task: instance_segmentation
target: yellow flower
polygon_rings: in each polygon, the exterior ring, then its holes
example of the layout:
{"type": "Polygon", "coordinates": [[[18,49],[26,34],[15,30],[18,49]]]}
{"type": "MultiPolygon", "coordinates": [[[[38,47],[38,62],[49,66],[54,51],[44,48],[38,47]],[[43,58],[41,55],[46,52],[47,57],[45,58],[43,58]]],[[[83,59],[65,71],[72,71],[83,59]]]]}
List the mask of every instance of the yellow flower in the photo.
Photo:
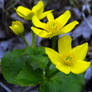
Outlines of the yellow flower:
{"type": "Polygon", "coordinates": [[[88,43],[85,43],[81,45],[77,46],[73,48],[72,49],[71,42],[72,41],[71,37],[66,35],[66,36],[61,37],[58,41],[58,49],[59,53],[50,48],[47,48],[46,46],[45,51],[51,61],[56,67],[57,69],[65,73],[65,74],[69,74],[71,72],[75,74],[79,74],[85,71],[86,71],[87,67],[88,69],[91,63],[84,60],[85,57],[87,53],[88,49],[88,43]]]}
{"type": "Polygon", "coordinates": [[[42,0],[40,0],[37,5],[36,5],[31,9],[33,10],[31,10],[27,8],[22,6],[18,6],[16,10],[16,12],[18,15],[26,20],[31,20],[34,15],[35,15],[40,19],[44,18],[48,13],[52,12],[52,10],[44,12],[44,4],[42,0]]]}
{"type": "Polygon", "coordinates": [[[37,17],[38,16],[33,16],[32,20],[32,24],[33,22],[34,26],[37,26],[35,27],[32,26],[31,28],[35,34],[36,34],[40,37],[45,38],[52,38],[53,36],[57,36],[58,35],[67,33],[71,31],[78,23],[78,21],[74,21],[69,24],[65,26],[64,26],[67,22],[71,16],[71,14],[69,10],[68,10],[60,16],[58,18],[54,19],[54,17],[52,13],[49,13],[47,16],[48,22],[46,23],[41,22],[37,17]]]}
{"type": "Polygon", "coordinates": [[[24,27],[23,23],[22,23],[19,21],[12,21],[12,25],[8,27],[17,35],[22,34],[24,31],[24,27]]]}

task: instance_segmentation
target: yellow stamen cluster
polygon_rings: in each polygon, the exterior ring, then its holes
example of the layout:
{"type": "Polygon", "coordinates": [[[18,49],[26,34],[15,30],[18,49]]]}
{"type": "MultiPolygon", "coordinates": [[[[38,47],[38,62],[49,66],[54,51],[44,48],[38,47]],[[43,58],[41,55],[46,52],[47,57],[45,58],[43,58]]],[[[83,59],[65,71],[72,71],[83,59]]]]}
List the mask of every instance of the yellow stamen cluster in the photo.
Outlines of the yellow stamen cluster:
{"type": "Polygon", "coordinates": [[[53,34],[57,33],[55,32],[61,30],[62,26],[63,25],[56,21],[49,21],[51,22],[47,22],[46,29],[49,33],[53,34]]]}
{"type": "Polygon", "coordinates": [[[69,66],[73,65],[73,64],[75,60],[73,59],[75,58],[72,54],[70,55],[62,55],[64,56],[60,55],[61,60],[61,64],[63,62],[64,65],[69,66]]]}

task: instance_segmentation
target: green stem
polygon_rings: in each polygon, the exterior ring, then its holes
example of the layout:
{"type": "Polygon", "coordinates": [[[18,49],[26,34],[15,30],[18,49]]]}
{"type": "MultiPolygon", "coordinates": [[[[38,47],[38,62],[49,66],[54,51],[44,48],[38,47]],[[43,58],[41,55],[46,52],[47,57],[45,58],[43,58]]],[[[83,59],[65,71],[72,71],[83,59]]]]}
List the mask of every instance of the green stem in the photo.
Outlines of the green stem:
{"type": "Polygon", "coordinates": [[[1,58],[0,60],[0,66],[1,64],[1,58]]]}
{"type": "Polygon", "coordinates": [[[56,42],[57,38],[56,40],[57,37],[53,37],[52,40],[52,49],[56,49],[56,42]]]}
{"type": "Polygon", "coordinates": [[[32,31],[32,48],[35,48],[35,35],[32,31]]]}
{"type": "MultiPolygon", "coordinates": [[[[54,37],[50,40],[52,41],[51,45],[52,49],[56,49],[56,38],[58,37],[54,37]]],[[[51,64],[51,62],[49,61],[47,66],[45,70],[46,74],[46,77],[48,77],[48,74],[49,68],[51,64]]]]}
{"type": "Polygon", "coordinates": [[[21,37],[24,41],[27,47],[30,47],[24,36],[25,35],[21,35],[21,37]]]}
{"type": "Polygon", "coordinates": [[[49,66],[50,68],[51,62],[49,61],[45,70],[46,73],[45,76],[48,76],[49,66]]]}

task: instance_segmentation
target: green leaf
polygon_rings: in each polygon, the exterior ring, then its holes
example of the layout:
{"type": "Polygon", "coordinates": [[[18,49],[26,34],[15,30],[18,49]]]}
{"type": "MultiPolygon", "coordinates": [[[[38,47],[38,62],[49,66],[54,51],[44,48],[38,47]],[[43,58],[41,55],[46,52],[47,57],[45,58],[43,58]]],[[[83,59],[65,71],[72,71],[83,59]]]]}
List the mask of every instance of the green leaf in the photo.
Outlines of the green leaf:
{"type": "Polygon", "coordinates": [[[84,81],[83,75],[72,75],[74,74],[65,75],[62,73],[58,73],[57,75],[48,80],[45,80],[43,83],[43,85],[42,83],[39,89],[39,92],[81,92],[84,81]]]}
{"type": "Polygon", "coordinates": [[[30,59],[29,63],[33,68],[34,70],[39,68],[42,69],[46,67],[49,61],[49,60],[46,54],[45,55],[45,51],[43,47],[38,47],[36,48],[28,48],[25,50],[25,54],[29,54],[28,55],[30,59]]]}
{"type": "Polygon", "coordinates": [[[23,54],[24,50],[18,50],[11,52],[7,52],[2,59],[2,63],[1,61],[2,67],[2,72],[6,80],[10,83],[14,83],[15,81],[15,79],[18,74],[22,69],[25,65],[25,59],[26,58],[22,57],[22,52],[23,54]],[[21,57],[21,58],[20,59],[20,57],[21,57]]]}
{"type": "Polygon", "coordinates": [[[45,56],[44,48],[40,49],[42,48],[38,49],[40,48],[36,49],[38,48],[26,48],[28,49],[19,50],[15,50],[11,52],[7,52],[2,59],[2,63],[1,61],[2,67],[2,72],[4,77],[9,83],[16,84],[23,86],[29,86],[38,84],[43,80],[42,75],[43,77],[43,70],[41,70],[43,66],[44,67],[46,66],[48,61],[47,61],[48,59],[46,55],[45,56]]]}
{"type": "Polygon", "coordinates": [[[20,84],[21,86],[26,86],[27,85],[27,86],[31,86],[38,83],[39,84],[42,81],[42,77],[40,72],[42,71],[39,69],[35,71],[27,63],[21,72],[17,75],[16,80],[18,80],[16,81],[17,84],[20,84]],[[30,83],[32,84],[30,85],[30,83]],[[27,84],[25,85],[25,84],[27,84]]]}

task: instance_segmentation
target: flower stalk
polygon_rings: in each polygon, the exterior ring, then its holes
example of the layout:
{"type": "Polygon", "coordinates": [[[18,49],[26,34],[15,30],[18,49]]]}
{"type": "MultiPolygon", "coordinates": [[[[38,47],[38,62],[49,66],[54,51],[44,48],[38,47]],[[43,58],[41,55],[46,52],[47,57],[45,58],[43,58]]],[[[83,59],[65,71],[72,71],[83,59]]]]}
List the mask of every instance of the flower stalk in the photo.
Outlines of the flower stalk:
{"type": "Polygon", "coordinates": [[[27,47],[30,47],[24,36],[25,35],[21,35],[21,37],[25,43],[27,47]]]}
{"type": "Polygon", "coordinates": [[[32,34],[32,48],[35,48],[35,35],[33,31],[32,34]]]}
{"type": "Polygon", "coordinates": [[[52,47],[51,45],[52,49],[56,49],[56,43],[57,37],[56,36],[52,38],[52,47]]]}

